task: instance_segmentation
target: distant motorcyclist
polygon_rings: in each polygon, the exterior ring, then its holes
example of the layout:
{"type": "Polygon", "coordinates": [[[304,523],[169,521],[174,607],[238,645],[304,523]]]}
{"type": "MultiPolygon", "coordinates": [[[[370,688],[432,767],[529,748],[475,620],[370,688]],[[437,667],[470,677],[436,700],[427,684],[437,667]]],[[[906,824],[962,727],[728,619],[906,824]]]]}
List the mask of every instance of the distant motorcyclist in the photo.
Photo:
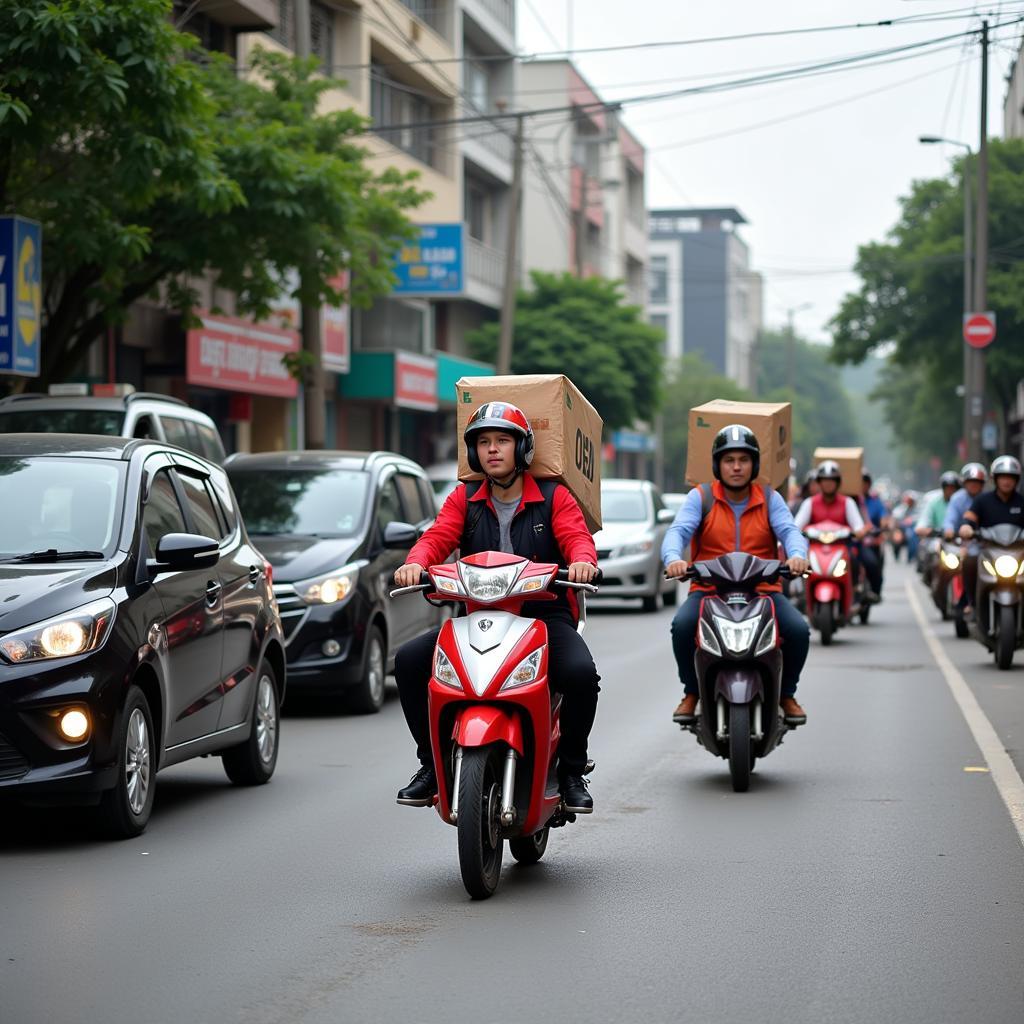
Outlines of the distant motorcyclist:
{"type": "MultiPolygon", "coordinates": [[[[1019,488],[1021,477],[1021,462],[1011,455],[1001,455],[993,461],[990,470],[994,485],[994,489],[977,496],[964,516],[964,521],[960,528],[960,536],[966,540],[972,540],[976,529],[984,529],[1003,524],[1009,524],[1024,530],[1024,497],[1019,488]]],[[[969,610],[976,594],[978,567],[978,546],[972,543],[963,564],[964,586],[969,610]]]]}
{"type": "MultiPolygon", "coordinates": [[[[787,564],[794,573],[807,572],[807,545],[782,497],[770,488],[754,484],[760,470],[760,450],[755,434],[743,424],[733,424],[720,430],[711,444],[714,483],[691,489],[666,535],[661,552],[667,575],[680,580],[690,566],[682,554],[690,543],[692,562],[711,560],[729,552],[742,551],[766,560],[777,559],[780,541],[788,558],[787,564]]],[[[780,706],[788,722],[795,724],[806,722],[806,713],[794,697],[809,647],[808,624],[783,594],[778,583],[765,588],[772,600],[783,639],[783,674],[780,706]]],[[[676,612],[671,627],[673,650],[685,695],[673,714],[673,720],[682,724],[695,721],[699,695],[694,659],[701,600],[711,588],[692,582],[688,598],[676,612]]]]}
{"type": "Polygon", "coordinates": [[[960,474],[962,482],[961,488],[953,495],[948,504],[942,525],[943,536],[950,540],[956,537],[963,522],[965,513],[969,510],[974,500],[984,489],[987,479],[987,469],[978,462],[968,462],[961,470],[960,474]]]}
{"type": "Polygon", "coordinates": [[[915,528],[916,532],[919,536],[929,536],[942,530],[949,503],[960,487],[960,478],[954,471],[946,471],[940,477],[940,490],[928,503],[922,511],[915,528]]]}
{"type": "MultiPolygon", "coordinates": [[[[868,533],[859,545],[859,553],[870,587],[869,597],[873,600],[880,600],[884,582],[884,551],[879,540],[868,533]]],[[[866,469],[862,476],[861,502],[869,528],[880,531],[887,530],[890,525],[889,511],[880,496],[872,490],[872,475],[866,469]]]]}

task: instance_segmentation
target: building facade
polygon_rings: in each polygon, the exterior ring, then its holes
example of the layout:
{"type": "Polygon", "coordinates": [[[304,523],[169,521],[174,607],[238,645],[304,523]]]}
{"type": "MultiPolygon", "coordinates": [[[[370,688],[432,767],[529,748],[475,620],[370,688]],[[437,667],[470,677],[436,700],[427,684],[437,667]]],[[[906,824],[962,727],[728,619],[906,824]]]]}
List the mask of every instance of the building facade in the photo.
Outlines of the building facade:
{"type": "Polygon", "coordinates": [[[747,389],[755,386],[757,344],[763,325],[763,284],[761,276],[750,268],[750,251],[736,229],[747,221],[735,208],[673,208],[648,211],[649,244],[648,305],[649,321],[665,331],[665,355],[672,361],[690,353],[698,354],[721,373],[747,389]]]}

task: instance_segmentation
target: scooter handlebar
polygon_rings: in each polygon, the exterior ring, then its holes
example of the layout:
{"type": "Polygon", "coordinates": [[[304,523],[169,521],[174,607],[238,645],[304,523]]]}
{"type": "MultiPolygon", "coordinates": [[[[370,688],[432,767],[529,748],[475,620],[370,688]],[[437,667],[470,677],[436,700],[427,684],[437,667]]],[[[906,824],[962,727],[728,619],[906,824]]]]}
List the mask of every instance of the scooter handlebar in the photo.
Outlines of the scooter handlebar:
{"type": "Polygon", "coordinates": [[[555,585],[573,589],[582,590],[588,593],[596,594],[600,588],[596,585],[602,581],[603,577],[603,571],[598,567],[591,583],[576,582],[568,580],[568,569],[560,569],[557,573],[554,581],[555,585]]]}
{"type": "Polygon", "coordinates": [[[433,589],[433,583],[429,573],[425,571],[420,574],[420,582],[415,585],[394,589],[389,592],[389,597],[393,598],[413,593],[418,593],[433,589]]]}

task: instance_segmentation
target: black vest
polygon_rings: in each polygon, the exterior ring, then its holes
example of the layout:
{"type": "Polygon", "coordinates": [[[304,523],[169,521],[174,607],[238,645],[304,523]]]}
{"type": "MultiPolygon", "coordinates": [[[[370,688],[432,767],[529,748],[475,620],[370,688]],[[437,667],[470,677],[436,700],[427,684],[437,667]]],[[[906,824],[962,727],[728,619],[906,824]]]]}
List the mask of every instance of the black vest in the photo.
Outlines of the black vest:
{"type": "MultiPolygon", "coordinates": [[[[556,539],[552,525],[552,506],[554,493],[560,482],[553,480],[535,480],[544,501],[524,504],[516,513],[510,525],[510,537],[514,554],[539,563],[554,563],[565,569],[567,564],[556,539]]],[[[486,501],[471,501],[483,482],[464,483],[466,498],[466,517],[460,545],[460,555],[467,555],[500,550],[500,527],[496,516],[486,501]]],[[[558,587],[556,601],[528,601],[523,603],[523,615],[536,618],[563,617],[567,615],[575,621],[567,590],[558,587]]]]}

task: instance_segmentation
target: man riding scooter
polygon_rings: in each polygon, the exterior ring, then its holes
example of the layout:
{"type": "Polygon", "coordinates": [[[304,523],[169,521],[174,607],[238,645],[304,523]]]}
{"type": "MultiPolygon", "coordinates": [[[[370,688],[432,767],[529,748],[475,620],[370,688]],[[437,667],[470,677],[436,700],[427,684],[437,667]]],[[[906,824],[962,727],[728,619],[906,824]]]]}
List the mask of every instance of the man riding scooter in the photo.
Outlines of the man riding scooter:
{"type": "Polygon", "coordinates": [[[931,588],[934,584],[934,578],[940,559],[941,542],[939,538],[950,501],[960,487],[960,477],[952,471],[946,471],[940,477],[940,491],[934,495],[922,511],[915,528],[916,534],[925,541],[925,547],[921,554],[922,575],[926,584],[931,588]]]}
{"type": "Polygon", "coordinates": [[[945,539],[952,540],[957,536],[964,520],[964,515],[970,508],[973,502],[983,491],[987,480],[987,472],[984,466],[976,462],[969,462],[961,470],[960,475],[962,482],[961,488],[953,495],[949,501],[942,524],[942,532],[945,539]]]}
{"type": "MultiPolygon", "coordinates": [[[[776,559],[780,541],[784,547],[791,572],[799,575],[807,571],[807,545],[783,499],[772,489],[754,484],[760,472],[760,448],[755,435],[748,427],[736,423],[720,430],[712,444],[712,461],[715,483],[691,489],[666,535],[661,553],[668,577],[681,580],[690,568],[682,553],[690,543],[692,562],[708,561],[738,550],[766,560],[776,559]]],[[[764,588],[774,605],[784,658],[780,706],[788,724],[803,724],[808,716],[794,696],[811,642],[807,624],[775,583],[764,588]]],[[[675,614],[671,628],[673,649],[685,695],[673,714],[673,721],[681,724],[694,723],[700,694],[694,660],[701,602],[711,588],[694,581],[688,597],[675,614]]]]}
{"type": "Polygon", "coordinates": [[[870,590],[869,595],[872,601],[880,601],[884,582],[884,549],[882,539],[877,532],[887,530],[890,525],[888,509],[883,501],[872,489],[873,480],[871,475],[866,469],[862,476],[862,493],[861,500],[865,520],[869,529],[859,545],[859,554],[868,582],[870,590]]]}
{"type": "MultiPolygon", "coordinates": [[[[495,402],[481,406],[471,416],[463,436],[470,468],[485,475],[483,482],[463,483],[448,496],[436,520],[410,552],[407,563],[394,572],[398,587],[417,586],[426,567],[442,563],[458,547],[463,556],[494,550],[568,568],[570,582],[591,583],[598,571],[595,545],[573,494],[562,483],[535,480],[527,471],[534,455],[534,433],[526,416],[514,405],[495,402]]],[[[594,805],[584,777],[588,761],[587,742],[596,712],[600,678],[586,643],[577,631],[578,608],[574,594],[564,593],[555,601],[526,601],[522,613],[547,625],[550,687],[563,695],[559,757],[560,784],[566,811],[590,814],[594,805]]],[[[438,789],[431,750],[427,692],[439,630],[432,630],[403,645],[396,655],[395,676],[406,721],[416,743],[421,767],[398,794],[397,803],[410,806],[430,806],[438,789]]]]}

